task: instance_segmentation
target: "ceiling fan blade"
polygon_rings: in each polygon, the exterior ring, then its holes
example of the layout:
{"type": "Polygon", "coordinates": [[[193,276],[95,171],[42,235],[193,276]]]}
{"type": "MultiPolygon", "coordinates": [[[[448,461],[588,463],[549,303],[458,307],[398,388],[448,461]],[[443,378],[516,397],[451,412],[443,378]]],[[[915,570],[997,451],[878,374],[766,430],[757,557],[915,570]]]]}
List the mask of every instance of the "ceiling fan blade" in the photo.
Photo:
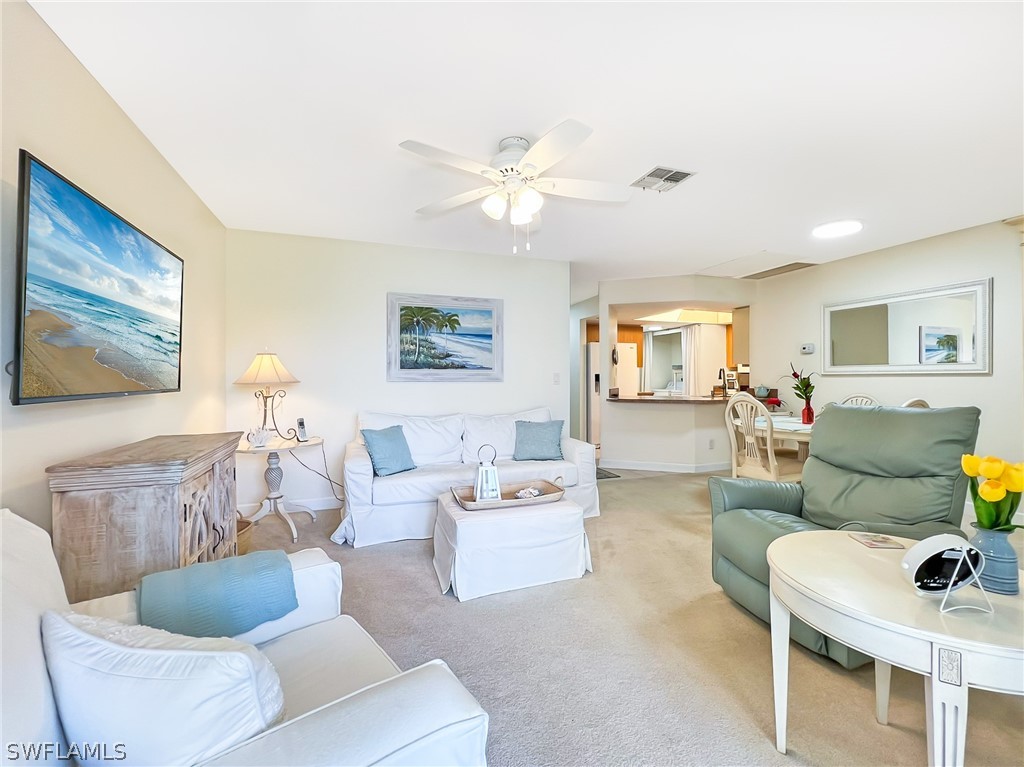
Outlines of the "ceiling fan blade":
{"type": "Polygon", "coordinates": [[[626,202],[632,197],[628,187],[611,183],[574,179],[544,177],[533,182],[532,185],[545,194],[605,202],[626,202]]]}
{"type": "Polygon", "coordinates": [[[591,128],[573,119],[568,119],[551,130],[534,143],[519,163],[520,169],[528,165],[533,167],[528,175],[537,175],[554,165],[582,144],[593,133],[591,128]]]}
{"type": "Polygon", "coordinates": [[[416,212],[420,214],[431,215],[446,212],[457,207],[470,203],[483,198],[491,194],[497,190],[497,186],[488,186],[459,194],[420,208],[416,212]]]}
{"type": "Polygon", "coordinates": [[[400,147],[427,159],[449,165],[476,175],[495,175],[495,171],[488,166],[471,159],[416,141],[409,140],[399,143],[400,147]]]}

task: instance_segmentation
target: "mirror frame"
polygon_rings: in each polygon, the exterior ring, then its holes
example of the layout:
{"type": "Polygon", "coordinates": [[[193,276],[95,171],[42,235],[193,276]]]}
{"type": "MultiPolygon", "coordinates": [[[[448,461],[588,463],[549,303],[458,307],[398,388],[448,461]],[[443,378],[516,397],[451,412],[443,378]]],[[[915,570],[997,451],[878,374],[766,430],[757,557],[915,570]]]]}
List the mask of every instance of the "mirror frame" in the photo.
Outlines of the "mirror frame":
{"type": "Polygon", "coordinates": [[[837,302],[822,305],[822,375],[982,375],[991,374],[992,356],[992,278],[874,297],[862,300],[837,302]],[[831,325],[831,312],[836,311],[920,299],[965,294],[974,294],[975,301],[976,353],[974,362],[935,365],[915,364],[898,365],[882,364],[836,366],[832,364],[831,325]]]}

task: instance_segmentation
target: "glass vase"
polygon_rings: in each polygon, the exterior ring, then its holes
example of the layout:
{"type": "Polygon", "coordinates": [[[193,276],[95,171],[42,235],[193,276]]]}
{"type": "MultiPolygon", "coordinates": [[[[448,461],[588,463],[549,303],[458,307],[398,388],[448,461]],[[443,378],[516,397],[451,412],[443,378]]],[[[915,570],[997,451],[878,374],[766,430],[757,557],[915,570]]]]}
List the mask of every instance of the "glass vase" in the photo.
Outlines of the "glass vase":
{"type": "Polygon", "coordinates": [[[1019,575],[1017,554],[1010,542],[1009,537],[1013,531],[1004,531],[979,528],[976,523],[970,523],[978,531],[970,540],[971,545],[981,551],[985,558],[985,565],[978,579],[987,592],[1011,595],[1019,594],[1019,575]]]}
{"type": "Polygon", "coordinates": [[[811,405],[811,399],[805,400],[805,405],[801,412],[802,420],[802,424],[813,424],[814,420],[814,411],[811,405]]]}

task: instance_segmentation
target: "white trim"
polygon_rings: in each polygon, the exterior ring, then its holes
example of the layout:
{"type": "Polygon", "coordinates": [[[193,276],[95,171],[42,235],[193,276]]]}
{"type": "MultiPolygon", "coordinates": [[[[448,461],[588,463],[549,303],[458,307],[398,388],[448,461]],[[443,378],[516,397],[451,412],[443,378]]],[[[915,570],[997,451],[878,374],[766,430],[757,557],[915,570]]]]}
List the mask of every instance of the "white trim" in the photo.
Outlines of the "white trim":
{"type": "Polygon", "coordinates": [[[705,473],[728,470],[732,467],[730,462],[720,463],[698,464],[665,463],[655,462],[623,461],[601,459],[599,468],[612,469],[624,469],[667,472],[676,473],[705,473]]]}

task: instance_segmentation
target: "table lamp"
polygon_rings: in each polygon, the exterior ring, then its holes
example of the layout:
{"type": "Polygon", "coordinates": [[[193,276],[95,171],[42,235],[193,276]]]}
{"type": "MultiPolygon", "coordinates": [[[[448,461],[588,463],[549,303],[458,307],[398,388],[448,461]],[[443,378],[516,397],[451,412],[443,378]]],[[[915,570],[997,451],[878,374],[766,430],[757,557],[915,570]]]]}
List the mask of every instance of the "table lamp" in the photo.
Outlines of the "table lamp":
{"type": "Polygon", "coordinates": [[[283,439],[294,439],[297,435],[295,429],[289,429],[286,433],[282,433],[276,423],[275,412],[275,400],[286,397],[286,392],[282,389],[272,392],[272,387],[299,382],[283,365],[274,352],[257,353],[249,368],[233,383],[243,385],[259,385],[264,386],[253,395],[262,402],[263,416],[261,428],[270,429],[283,439]],[[268,427],[268,410],[271,426],[268,427]]]}

